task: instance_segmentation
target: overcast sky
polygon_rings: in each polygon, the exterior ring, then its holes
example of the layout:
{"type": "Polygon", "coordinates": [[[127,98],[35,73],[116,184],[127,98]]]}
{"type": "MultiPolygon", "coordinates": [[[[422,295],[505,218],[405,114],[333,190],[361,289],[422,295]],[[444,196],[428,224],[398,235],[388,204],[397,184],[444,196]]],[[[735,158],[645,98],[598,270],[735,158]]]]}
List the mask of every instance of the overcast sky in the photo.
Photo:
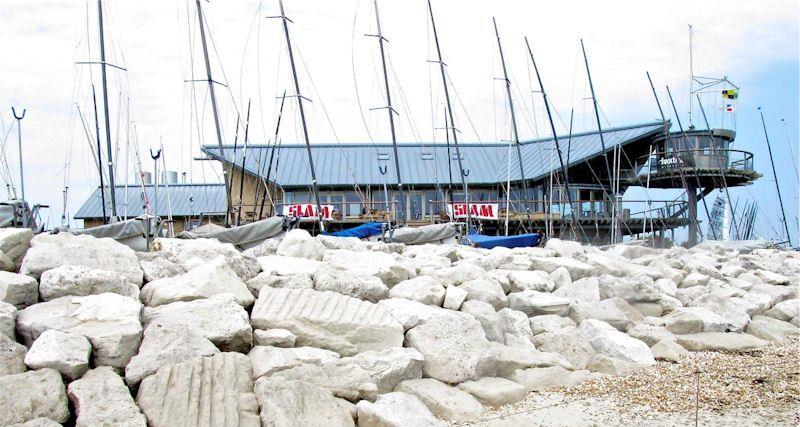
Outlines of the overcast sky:
{"type": "MultiPolygon", "coordinates": [[[[742,88],[735,115],[721,111],[724,102],[717,92],[702,96],[713,125],[734,128],[738,133],[736,148],[756,152],[756,168],[765,175],[754,187],[733,190],[733,197],[758,200],[763,212],[758,231],[770,238],[778,228],[777,200],[756,106],[764,106],[789,220],[794,228],[798,204],[798,185],[786,137],[798,155],[798,1],[564,1],[560,2],[433,0],[444,59],[453,85],[457,124],[465,141],[492,142],[511,137],[492,16],[497,19],[512,81],[522,137],[550,136],[522,36],[529,38],[550,99],[558,115],[558,131],[565,133],[571,108],[575,110],[576,130],[594,130],[595,124],[579,40],[584,39],[605,126],[625,126],[659,118],[645,74],[649,69],[666,108],[666,85],[670,85],[684,125],[688,125],[688,23],[694,25],[694,65],[697,76],[726,77],[742,88]]],[[[51,205],[53,221],[60,224],[63,186],[69,185],[68,214],[76,211],[99,181],[77,106],[93,132],[92,83],[100,87],[99,67],[74,63],[98,60],[97,3],[78,0],[0,1],[0,115],[10,176],[18,183],[16,129],[10,133],[12,105],[29,110],[22,123],[27,199],[51,205]]],[[[153,169],[148,150],[163,143],[168,169],[184,172],[195,182],[220,180],[210,162],[192,162],[202,144],[215,143],[207,86],[185,80],[205,78],[194,0],[105,2],[107,61],[126,68],[127,72],[109,69],[112,138],[119,145],[118,182],[124,181],[126,140],[136,140],[145,170],[153,169]],[[127,102],[135,128],[127,135],[127,102]]],[[[369,110],[384,105],[376,39],[363,36],[376,31],[372,1],[286,0],[303,95],[311,99],[308,111],[312,143],[388,141],[385,112],[369,110]]],[[[217,86],[225,142],[233,142],[237,112],[243,116],[251,101],[250,138],[253,144],[271,140],[280,96],[284,90],[293,93],[280,20],[266,18],[279,13],[277,1],[220,1],[202,2],[207,19],[214,79],[228,86],[217,86]]],[[[399,115],[399,140],[409,142],[443,140],[443,95],[437,69],[427,61],[435,56],[426,3],[421,0],[379,0],[384,35],[388,38],[392,90],[399,115]]],[[[301,142],[295,101],[289,100],[280,137],[287,143],[301,142]]],[[[134,155],[130,155],[129,177],[133,177],[134,155]]]]}

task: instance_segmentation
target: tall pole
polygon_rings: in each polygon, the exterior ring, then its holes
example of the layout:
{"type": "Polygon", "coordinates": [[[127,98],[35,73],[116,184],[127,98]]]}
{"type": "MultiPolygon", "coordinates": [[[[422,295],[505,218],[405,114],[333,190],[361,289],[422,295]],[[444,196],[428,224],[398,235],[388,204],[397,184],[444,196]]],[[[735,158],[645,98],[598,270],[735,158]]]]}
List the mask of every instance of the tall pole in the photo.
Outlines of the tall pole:
{"type": "Polygon", "coordinates": [[[111,214],[112,218],[117,218],[117,211],[116,207],[114,166],[112,152],[108,96],[107,83],[107,77],[104,36],[103,21],[102,0],[98,0],[98,14],[99,30],[100,52],[100,59],[102,82],[102,89],[104,105],[104,114],[107,155],[107,165],[108,169],[110,190],[111,214]]]}
{"type": "Polygon", "coordinates": [[[399,197],[398,215],[404,222],[406,218],[405,211],[405,203],[403,187],[401,176],[398,151],[395,126],[394,118],[395,110],[393,109],[391,95],[388,78],[384,44],[386,40],[382,34],[381,25],[378,9],[377,0],[374,0],[374,4],[377,27],[377,35],[375,36],[378,40],[380,49],[384,81],[387,103],[387,108],[393,146],[396,177],[399,197]]]}
{"type": "Polygon", "coordinates": [[[688,26],[689,44],[689,109],[689,128],[690,130],[694,128],[693,121],[693,105],[692,96],[694,92],[694,83],[693,60],[693,27],[690,23],[688,26]]]}
{"type": "Polygon", "coordinates": [[[282,96],[273,140],[273,146],[270,155],[267,172],[266,179],[264,183],[265,188],[261,200],[261,206],[260,204],[258,219],[261,220],[263,214],[263,210],[269,190],[268,186],[273,166],[273,161],[275,157],[275,153],[278,148],[278,140],[280,127],[286,96],[286,91],[284,90],[283,96],[282,96]]]}
{"type": "Polygon", "coordinates": [[[100,180],[100,189],[103,220],[104,225],[108,223],[107,213],[106,212],[105,191],[105,187],[102,166],[102,160],[99,125],[97,106],[96,93],[94,85],[92,85],[93,102],[94,110],[96,138],[98,165],[98,169],[100,180]]]}
{"type": "Polygon", "coordinates": [[[212,77],[205,32],[203,14],[200,0],[196,0],[196,4],[202,45],[206,70],[207,80],[213,113],[218,146],[222,167],[223,179],[226,190],[226,207],[225,226],[227,227],[230,223],[230,216],[232,204],[232,198],[228,172],[225,165],[224,158],[224,149],[222,139],[221,129],[214,86],[214,81],[212,77]]]}
{"type": "Polygon", "coordinates": [[[241,219],[241,213],[243,205],[243,191],[244,171],[246,164],[248,146],[249,140],[248,138],[249,134],[250,102],[248,99],[248,105],[247,109],[244,136],[244,144],[243,153],[240,170],[239,195],[237,206],[236,226],[240,225],[241,219]]]}
{"type": "MultiPolygon", "coordinates": [[[[599,114],[598,104],[595,94],[586,52],[582,38],[580,41],[588,80],[592,97],[595,116],[598,129],[605,166],[609,179],[613,181],[613,177],[607,156],[605,142],[599,114]]],[[[612,225],[615,235],[613,237],[616,242],[616,233],[620,232],[618,225],[618,221],[616,209],[617,199],[616,201],[617,195],[612,193],[613,200],[612,201],[612,225]]]]}
{"type": "Polygon", "coordinates": [[[12,113],[17,122],[18,132],[18,146],[19,158],[20,180],[21,192],[22,200],[26,200],[25,191],[24,179],[22,154],[21,121],[24,117],[27,109],[23,109],[22,114],[18,116],[14,107],[12,107],[12,113]]]}
{"type": "MultiPolygon", "coordinates": [[[[495,18],[493,18],[493,23],[495,31],[504,75],[505,85],[511,119],[513,135],[513,139],[515,144],[523,189],[523,200],[528,196],[528,190],[521,151],[521,145],[519,136],[511,90],[511,84],[508,75],[500,38],[495,18]]],[[[525,207],[527,217],[530,222],[530,212],[529,205],[523,201],[525,207]]],[[[510,197],[510,185],[508,186],[506,196],[508,200],[510,197]]]]}
{"type": "Polygon", "coordinates": [[[763,113],[759,106],[759,111],[764,131],[769,155],[772,168],[773,175],[778,196],[780,208],[785,230],[788,243],[790,247],[792,246],[791,237],[786,217],[780,189],[779,183],[776,172],[773,156],[765,122],[763,113]]]}
{"type": "MultiPolygon", "coordinates": [[[[576,235],[575,228],[577,223],[574,211],[575,211],[576,207],[573,203],[572,194],[570,189],[567,168],[564,162],[563,157],[553,119],[546,92],[543,86],[542,80],[530,46],[526,36],[525,39],[526,46],[534,68],[542,95],[551,130],[556,148],[561,169],[564,179],[564,183],[570,208],[570,212],[572,223],[572,231],[574,236],[576,235]]],[[[570,130],[570,141],[571,139],[571,128],[570,130]]]]}
{"type": "Polygon", "coordinates": [[[317,217],[321,231],[325,231],[317,183],[316,175],[305,115],[302,96],[300,90],[299,82],[297,77],[295,61],[289,33],[287,21],[289,20],[285,15],[284,8],[282,0],[279,1],[282,22],[290,61],[293,80],[295,88],[295,95],[298,101],[298,106],[302,125],[304,140],[306,145],[308,158],[312,181],[311,183],[317,209],[317,217]]]}
{"type": "Polygon", "coordinates": [[[446,100],[447,110],[447,114],[449,118],[453,141],[456,153],[464,194],[465,202],[467,234],[470,232],[471,218],[469,204],[469,193],[464,171],[462,159],[458,142],[457,131],[455,127],[454,117],[451,103],[449,93],[445,70],[445,64],[443,61],[436,28],[434,17],[430,0],[428,0],[428,5],[436,48],[442,81],[446,100]]]}

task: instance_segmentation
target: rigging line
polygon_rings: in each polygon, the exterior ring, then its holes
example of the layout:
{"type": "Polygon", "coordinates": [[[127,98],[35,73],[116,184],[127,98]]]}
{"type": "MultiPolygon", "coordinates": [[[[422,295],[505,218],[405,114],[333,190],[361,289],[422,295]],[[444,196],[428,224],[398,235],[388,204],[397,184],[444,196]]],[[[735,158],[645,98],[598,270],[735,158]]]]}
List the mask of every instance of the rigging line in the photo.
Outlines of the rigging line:
{"type": "Polygon", "coordinates": [[[409,127],[416,142],[421,142],[421,137],[416,125],[416,121],[413,117],[412,112],[403,88],[397,75],[390,52],[387,55],[389,66],[396,86],[398,90],[400,100],[404,110],[406,119],[409,125],[409,127]]]}
{"type": "Polygon", "coordinates": [[[355,48],[355,32],[360,1],[356,1],[356,5],[351,34],[351,67],[352,71],[355,95],[361,119],[368,137],[377,154],[378,150],[375,141],[371,134],[364,112],[360,96],[360,92],[358,88],[358,80],[356,75],[355,56],[354,50],[355,48]]]}
{"type": "Polygon", "coordinates": [[[247,55],[247,51],[250,41],[254,26],[256,21],[261,22],[258,18],[260,15],[260,2],[257,8],[249,26],[242,53],[242,58],[240,63],[239,82],[239,104],[243,104],[243,94],[242,90],[243,86],[243,81],[245,60],[247,55]]]}

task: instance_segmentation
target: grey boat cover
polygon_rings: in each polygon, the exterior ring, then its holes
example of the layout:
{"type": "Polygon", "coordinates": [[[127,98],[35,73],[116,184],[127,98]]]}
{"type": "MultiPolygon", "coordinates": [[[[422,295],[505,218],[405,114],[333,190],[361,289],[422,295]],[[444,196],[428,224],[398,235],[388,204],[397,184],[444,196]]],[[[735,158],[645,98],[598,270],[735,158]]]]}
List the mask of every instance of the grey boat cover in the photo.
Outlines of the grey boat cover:
{"type": "Polygon", "coordinates": [[[225,243],[230,243],[236,246],[240,249],[247,249],[258,245],[268,238],[273,237],[281,233],[284,229],[284,217],[273,217],[252,223],[231,228],[224,228],[220,230],[214,227],[201,230],[200,227],[192,231],[185,231],[180,233],[175,237],[183,239],[212,238],[225,243]]]}
{"type": "Polygon", "coordinates": [[[441,224],[434,224],[417,227],[405,227],[394,230],[392,238],[393,242],[402,243],[410,245],[418,244],[433,243],[454,237],[458,232],[454,223],[443,223],[441,224]]]}
{"type": "Polygon", "coordinates": [[[69,230],[72,234],[81,235],[90,235],[97,238],[111,238],[132,248],[137,251],[147,251],[147,242],[146,219],[130,219],[127,220],[90,228],[79,230],[69,230]]]}
{"type": "Polygon", "coordinates": [[[0,228],[11,227],[14,225],[15,219],[15,211],[14,207],[9,205],[4,204],[0,206],[0,228]]]}

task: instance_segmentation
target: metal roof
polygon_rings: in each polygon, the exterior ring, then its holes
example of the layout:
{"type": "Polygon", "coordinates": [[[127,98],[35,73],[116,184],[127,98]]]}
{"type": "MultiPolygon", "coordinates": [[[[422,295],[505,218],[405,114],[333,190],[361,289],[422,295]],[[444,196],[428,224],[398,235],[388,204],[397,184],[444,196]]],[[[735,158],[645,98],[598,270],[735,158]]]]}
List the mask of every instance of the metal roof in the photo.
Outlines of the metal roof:
{"type": "MultiPolygon", "coordinates": [[[[173,217],[197,216],[201,213],[217,213],[226,211],[225,184],[182,184],[159,185],[157,193],[157,215],[166,218],[171,207],[173,217]]],[[[141,186],[129,184],[126,191],[125,185],[116,185],[117,214],[132,217],[138,216],[144,213],[141,186]]],[[[91,195],[78,210],[74,217],[75,219],[102,218],[102,209],[100,189],[96,188],[91,195]]],[[[146,184],[145,190],[152,208],[156,206],[154,185],[146,184]]],[[[106,199],[106,214],[111,214],[110,202],[106,199]]]]}
{"type": "MultiPolygon", "coordinates": [[[[379,185],[396,182],[392,145],[387,143],[373,144],[312,144],[312,152],[319,186],[379,185]],[[380,174],[379,167],[386,166],[386,176],[380,174]]],[[[463,166],[468,174],[466,178],[469,184],[492,184],[506,181],[509,167],[512,181],[519,181],[521,177],[516,148],[508,143],[459,143],[463,166]]],[[[428,185],[449,182],[447,145],[443,143],[399,143],[398,148],[401,177],[405,185],[428,185]]],[[[269,180],[285,187],[307,187],[311,181],[305,144],[284,145],[276,151],[277,171],[273,169],[269,180]]],[[[526,179],[541,179],[560,166],[553,148],[553,137],[521,142],[521,149],[526,179]]],[[[660,121],[609,129],[603,131],[606,152],[612,151],[615,146],[628,144],[651,136],[663,130],[664,124],[660,121]]],[[[569,158],[571,166],[603,154],[598,132],[572,134],[569,158]]],[[[250,145],[248,149],[245,170],[252,174],[267,177],[266,169],[273,147],[264,145],[250,145]]],[[[240,147],[235,153],[232,146],[225,146],[225,162],[230,163],[232,159],[237,167],[241,164],[244,150],[240,147]]],[[[453,182],[461,182],[454,146],[450,145],[453,182]]],[[[217,146],[204,146],[203,151],[213,159],[220,159],[217,146]]],[[[567,136],[559,136],[559,141],[566,162],[567,136]]]]}

